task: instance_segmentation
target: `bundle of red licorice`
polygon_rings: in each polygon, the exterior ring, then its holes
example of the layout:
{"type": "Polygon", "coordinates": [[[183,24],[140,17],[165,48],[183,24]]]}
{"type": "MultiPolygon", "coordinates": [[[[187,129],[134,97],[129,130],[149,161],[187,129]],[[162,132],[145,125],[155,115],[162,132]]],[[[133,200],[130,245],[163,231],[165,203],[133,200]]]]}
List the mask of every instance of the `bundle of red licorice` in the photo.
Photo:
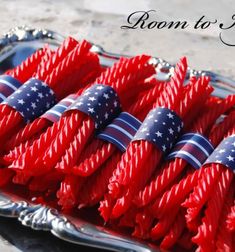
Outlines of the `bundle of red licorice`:
{"type": "Polygon", "coordinates": [[[133,236],[159,245],[161,249],[169,249],[179,247],[187,250],[208,251],[235,251],[235,191],[234,187],[235,155],[235,94],[222,99],[212,96],[213,88],[208,77],[192,77],[186,83],[187,67],[186,57],[179,61],[169,82],[160,82],[155,77],[155,68],[150,62],[150,56],[142,55],[131,58],[122,58],[111,67],[104,69],[100,66],[98,56],[90,51],[91,45],[85,41],[78,42],[69,37],[56,51],[50,50],[48,46],[36,52],[16,68],[8,71],[0,78],[0,97],[3,101],[0,105],[0,138],[2,143],[0,153],[0,187],[19,187],[37,202],[54,205],[63,211],[79,211],[83,209],[91,208],[102,217],[106,224],[115,229],[131,230],[133,236]],[[16,82],[12,91],[6,92],[6,85],[10,87],[16,82]]]}

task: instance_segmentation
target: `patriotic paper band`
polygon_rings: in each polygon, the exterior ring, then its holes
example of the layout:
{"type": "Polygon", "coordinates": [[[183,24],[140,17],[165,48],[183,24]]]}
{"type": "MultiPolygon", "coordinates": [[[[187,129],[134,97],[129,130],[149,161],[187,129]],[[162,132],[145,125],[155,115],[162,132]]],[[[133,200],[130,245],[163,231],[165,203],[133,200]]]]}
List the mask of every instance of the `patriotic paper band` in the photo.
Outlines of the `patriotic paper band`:
{"type": "Polygon", "coordinates": [[[59,121],[60,118],[64,111],[73,103],[74,103],[78,96],[74,94],[68,96],[62,100],[53,107],[44,113],[44,114],[40,117],[45,118],[52,122],[56,122],[59,121]]]}
{"type": "Polygon", "coordinates": [[[4,101],[3,104],[6,104],[14,109],[21,114],[24,119],[27,123],[33,120],[41,115],[49,109],[56,104],[56,98],[54,93],[47,84],[41,81],[34,78],[31,78],[4,101]]]}
{"type": "Polygon", "coordinates": [[[183,126],[183,122],[176,113],[166,108],[157,107],[159,108],[151,110],[147,116],[139,129],[136,134],[133,141],[140,140],[146,140],[152,143],[165,153],[167,153],[171,149],[181,133],[183,126]]]}
{"type": "Polygon", "coordinates": [[[232,135],[223,140],[215,149],[211,155],[209,157],[204,164],[217,163],[221,164],[227,167],[232,169],[235,173],[235,135],[232,135]]]}
{"type": "Polygon", "coordinates": [[[210,142],[203,136],[201,134],[193,133],[189,133],[182,135],[167,158],[168,160],[179,157],[185,160],[195,168],[197,169],[201,167],[205,161],[213,151],[214,149],[210,142]]]}
{"type": "Polygon", "coordinates": [[[120,114],[121,110],[121,105],[117,94],[112,87],[101,84],[96,84],[86,90],[82,95],[78,97],[74,104],[71,105],[66,111],[74,110],[78,110],[88,115],[93,119],[95,123],[95,127],[97,130],[102,129],[108,125],[115,118],[120,114]]]}
{"type": "Polygon", "coordinates": [[[22,85],[18,80],[10,76],[6,75],[0,75],[0,103],[4,101],[4,100],[14,92],[22,85]]]}
{"type": "Polygon", "coordinates": [[[136,118],[130,114],[126,112],[122,112],[118,117],[114,119],[112,123],[107,126],[102,132],[97,135],[97,138],[113,143],[116,146],[122,151],[124,152],[136,133],[139,128],[141,124],[141,122],[136,118]]]}

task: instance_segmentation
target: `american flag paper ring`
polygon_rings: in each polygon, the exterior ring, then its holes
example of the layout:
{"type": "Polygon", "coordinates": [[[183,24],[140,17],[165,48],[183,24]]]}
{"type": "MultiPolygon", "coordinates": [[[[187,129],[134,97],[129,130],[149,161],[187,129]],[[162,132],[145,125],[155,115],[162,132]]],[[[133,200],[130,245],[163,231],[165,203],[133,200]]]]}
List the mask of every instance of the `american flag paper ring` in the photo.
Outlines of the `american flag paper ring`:
{"type": "Polygon", "coordinates": [[[61,116],[72,103],[74,103],[78,96],[74,94],[72,94],[63,99],[50,109],[44,113],[41,117],[41,118],[45,118],[52,122],[58,122],[61,116]]]}
{"type": "Polygon", "coordinates": [[[179,157],[183,159],[193,166],[193,167],[197,169],[201,167],[205,161],[210,155],[213,152],[214,148],[207,138],[206,138],[200,134],[196,133],[187,133],[183,135],[182,135],[176,144],[171,152],[167,157],[167,161],[168,160],[179,157]]]}
{"type": "Polygon", "coordinates": [[[97,135],[97,138],[107,141],[114,144],[116,146],[122,151],[124,152],[136,133],[139,128],[141,124],[141,122],[136,118],[130,114],[126,112],[122,112],[118,117],[113,120],[111,124],[107,125],[106,128],[97,135]]]}
{"type": "Polygon", "coordinates": [[[22,84],[16,79],[8,75],[0,75],[0,103],[2,102],[9,96],[13,93],[19,88],[20,88],[22,84]]]}
{"type": "Polygon", "coordinates": [[[204,165],[206,164],[217,163],[221,164],[229,168],[231,168],[235,173],[235,134],[224,139],[215,149],[205,162],[204,165]]]}
{"type": "Polygon", "coordinates": [[[168,153],[171,148],[172,148],[180,135],[183,127],[183,122],[176,113],[166,108],[160,107],[153,109],[149,112],[141,126],[134,137],[133,141],[141,140],[145,140],[150,142],[154,144],[158,149],[164,153],[168,153]]]}
{"type": "Polygon", "coordinates": [[[121,110],[121,105],[117,94],[113,88],[109,86],[101,84],[95,84],[89,88],[80,96],[77,99],[66,111],[74,110],[78,110],[90,116],[94,120],[95,124],[95,129],[98,130],[104,129],[109,123],[120,114],[121,110]]]}
{"type": "Polygon", "coordinates": [[[21,114],[24,119],[27,123],[31,121],[40,116],[49,109],[56,104],[56,98],[54,93],[52,89],[48,85],[41,81],[35,78],[31,78],[24,84],[6,99],[2,104],[5,104],[11,107],[21,114]]]}

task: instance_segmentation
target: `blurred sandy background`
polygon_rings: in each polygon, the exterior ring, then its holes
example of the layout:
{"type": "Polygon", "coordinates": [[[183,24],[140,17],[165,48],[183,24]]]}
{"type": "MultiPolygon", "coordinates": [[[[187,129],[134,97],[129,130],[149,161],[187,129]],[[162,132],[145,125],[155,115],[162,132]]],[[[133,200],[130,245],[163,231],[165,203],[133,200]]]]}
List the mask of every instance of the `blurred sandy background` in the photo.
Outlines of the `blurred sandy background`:
{"type": "MultiPolygon", "coordinates": [[[[26,24],[37,27],[49,28],[66,35],[72,35],[78,38],[85,38],[93,42],[101,45],[109,51],[118,52],[129,54],[146,53],[158,56],[173,62],[183,55],[188,56],[190,66],[197,69],[212,70],[235,78],[235,66],[234,61],[235,51],[235,47],[230,47],[223,45],[218,36],[220,31],[217,25],[205,30],[196,30],[188,28],[185,30],[170,30],[166,29],[160,30],[155,29],[151,30],[123,30],[119,27],[126,23],[127,15],[135,11],[155,9],[157,12],[154,16],[158,21],[185,20],[192,24],[203,15],[212,20],[216,18],[220,22],[231,24],[234,22],[231,18],[234,13],[235,2],[232,0],[223,0],[219,1],[209,0],[205,1],[201,0],[194,1],[184,0],[115,0],[41,0],[36,1],[32,0],[0,0],[1,7],[0,12],[1,21],[0,26],[1,32],[5,32],[10,28],[22,24],[26,24]]],[[[227,41],[235,44],[235,26],[228,31],[224,31],[223,36],[227,41]]]]}

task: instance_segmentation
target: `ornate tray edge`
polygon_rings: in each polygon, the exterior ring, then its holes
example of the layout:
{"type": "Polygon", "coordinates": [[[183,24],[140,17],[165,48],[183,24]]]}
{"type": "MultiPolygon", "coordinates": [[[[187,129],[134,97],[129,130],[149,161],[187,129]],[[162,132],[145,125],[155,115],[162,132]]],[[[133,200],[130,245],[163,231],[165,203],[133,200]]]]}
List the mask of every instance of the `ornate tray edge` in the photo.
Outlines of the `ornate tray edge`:
{"type": "Polygon", "coordinates": [[[58,238],[72,243],[105,249],[105,250],[129,252],[151,252],[158,251],[157,248],[152,248],[147,245],[125,237],[120,236],[117,234],[111,234],[107,231],[86,222],[80,221],[76,225],[66,217],[62,215],[55,209],[40,205],[33,205],[23,200],[13,200],[5,193],[0,191],[0,217],[16,218],[20,221],[22,225],[29,227],[35,230],[49,231],[58,238]]]}

